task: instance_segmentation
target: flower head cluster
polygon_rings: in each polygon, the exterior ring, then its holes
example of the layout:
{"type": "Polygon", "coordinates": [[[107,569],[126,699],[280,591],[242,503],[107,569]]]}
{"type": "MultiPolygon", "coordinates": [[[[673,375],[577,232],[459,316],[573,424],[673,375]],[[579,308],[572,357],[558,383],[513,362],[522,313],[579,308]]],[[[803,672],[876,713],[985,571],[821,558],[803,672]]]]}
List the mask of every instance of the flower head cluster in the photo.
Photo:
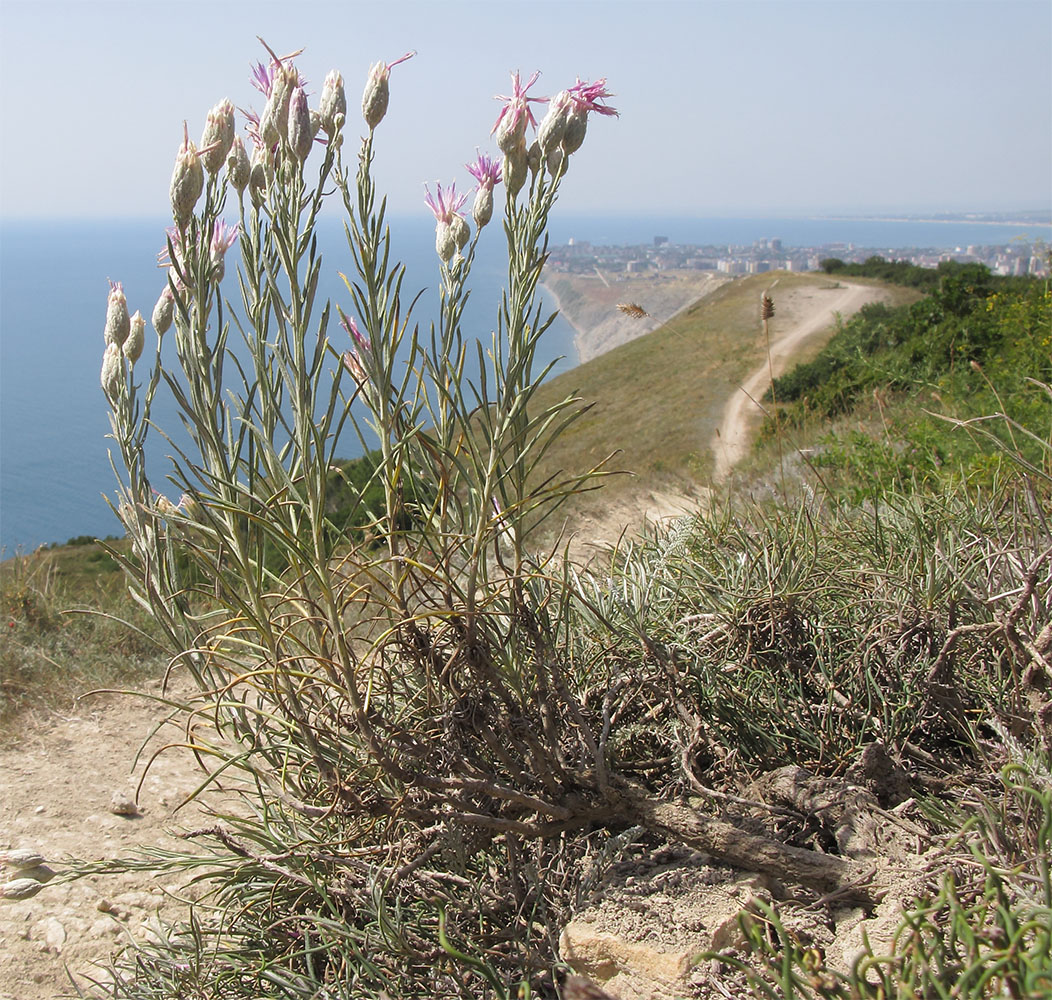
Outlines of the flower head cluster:
{"type": "Polygon", "coordinates": [[[391,63],[379,61],[371,67],[362,100],[362,110],[364,119],[370,130],[374,130],[384,118],[388,107],[390,70],[395,66],[408,60],[417,53],[413,49],[391,63]]]}
{"type": "Polygon", "coordinates": [[[456,252],[463,249],[470,235],[468,225],[460,213],[467,196],[463,194],[457,196],[455,182],[451,183],[447,191],[443,192],[442,185],[436,182],[436,195],[433,197],[425,184],[425,201],[436,218],[436,251],[443,263],[448,263],[456,252]]]}

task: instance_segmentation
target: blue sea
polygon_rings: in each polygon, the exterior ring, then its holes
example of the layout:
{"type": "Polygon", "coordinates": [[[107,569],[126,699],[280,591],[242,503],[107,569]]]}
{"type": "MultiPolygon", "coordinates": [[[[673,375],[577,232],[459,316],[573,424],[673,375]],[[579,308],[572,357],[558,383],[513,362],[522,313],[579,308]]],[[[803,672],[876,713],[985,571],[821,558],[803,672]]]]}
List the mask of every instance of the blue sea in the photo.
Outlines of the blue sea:
{"type": "MultiPolygon", "coordinates": [[[[164,282],[164,272],[156,268],[156,255],[164,242],[164,221],[0,222],[0,548],[5,556],[80,535],[106,537],[121,528],[103,498],[115,494],[115,480],[108,461],[108,412],[99,384],[108,279],[122,281],[132,311],[139,309],[148,317],[164,282]]],[[[650,243],[657,234],[674,243],[701,245],[746,245],[763,238],[780,238],[786,247],[848,244],[880,250],[1005,244],[1020,236],[1049,239],[1049,226],[1019,227],[975,223],[820,219],[696,219],[673,217],[601,218],[556,216],[550,233],[554,244],[572,239],[611,246],[650,243]]],[[[426,289],[415,316],[423,331],[438,311],[437,272],[432,221],[429,216],[391,220],[394,251],[407,266],[406,290],[426,289]]],[[[484,235],[474,269],[465,329],[487,341],[496,322],[505,265],[502,233],[496,221],[484,235]]],[[[319,291],[350,311],[348,297],[336,272],[354,270],[339,228],[331,223],[322,240],[327,281],[319,291]]],[[[561,358],[554,371],[563,371],[577,363],[571,326],[560,318],[546,335],[542,363],[561,358]]],[[[165,445],[159,440],[151,454],[151,478],[164,492],[165,445]]],[[[172,405],[154,411],[161,425],[175,425],[175,409],[172,405]]],[[[236,297],[236,280],[227,275],[226,295],[236,297]]],[[[355,439],[348,432],[346,458],[356,454],[355,439]]]]}

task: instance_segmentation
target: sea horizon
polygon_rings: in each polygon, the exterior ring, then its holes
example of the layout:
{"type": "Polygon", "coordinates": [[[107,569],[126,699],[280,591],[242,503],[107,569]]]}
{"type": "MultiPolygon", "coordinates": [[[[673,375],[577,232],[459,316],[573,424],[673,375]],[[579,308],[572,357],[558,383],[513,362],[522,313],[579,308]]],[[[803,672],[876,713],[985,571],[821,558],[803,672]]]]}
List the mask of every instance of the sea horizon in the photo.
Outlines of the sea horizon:
{"type": "MultiPolygon", "coordinates": [[[[0,552],[4,557],[83,535],[106,537],[122,530],[102,496],[115,497],[116,483],[107,460],[108,411],[98,383],[108,279],[122,281],[131,307],[148,316],[165,280],[155,258],[163,243],[166,220],[158,218],[124,220],[0,218],[0,552]]],[[[1003,246],[1020,237],[1052,242],[1052,222],[1019,224],[969,220],[824,216],[600,216],[559,212],[557,207],[550,226],[551,243],[582,242],[615,246],[650,244],[656,235],[686,246],[747,246],[761,239],[780,239],[784,247],[849,245],[885,252],[910,248],[947,249],[968,245],[1003,246]]],[[[407,266],[406,290],[429,289],[415,316],[423,331],[436,314],[437,269],[430,216],[390,215],[394,256],[402,256],[407,266]]],[[[481,237],[465,330],[487,340],[494,326],[503,274],[503,235],[496,221],[481,237]]],[[[353,269],[335,218],[326,218],[321,234],[327,273],[322,292],[348,308],[347,295],[335,271],[353,269]]],[[[565,371],[576,363],[573,327],[560,316],[544,339],[543,364],[561,358],[554,371],[565,371]]],[[[158,489],[164,490],[164,448],[151,452],[158,489]]],[[[159,410],[162,423],[175,419],[175,410],[159,410]]],[[[226,293],[234,298],[238,285],[228,276],[226,293]]]]}

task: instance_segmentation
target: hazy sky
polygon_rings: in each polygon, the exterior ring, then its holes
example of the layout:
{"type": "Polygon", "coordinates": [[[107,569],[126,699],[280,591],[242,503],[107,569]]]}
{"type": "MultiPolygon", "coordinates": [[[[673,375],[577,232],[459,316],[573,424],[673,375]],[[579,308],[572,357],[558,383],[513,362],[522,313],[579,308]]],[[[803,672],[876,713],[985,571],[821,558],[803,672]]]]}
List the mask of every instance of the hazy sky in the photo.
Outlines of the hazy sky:
{"type": "Polygon", "coordinates": [[[261,110],[262,98],[248,83],[249,65],[265,57],[257,33],[280,53],[306,48],[297,63],[316,99],[327,70],[339,67],[348,84],[350,134],[360,133],[360,96],[370,63],[416,49],[418,56],[393,70],[389,114],[378,130],[378,175],[394,211],[421,211],[422,182],[460,177],[476,146],[493,153],[489,133],[513,69],[543,72],[533,93],[549,95],[580,78],[607,77],[621,119],[594,118],[562,191],[564,211],[599,213],[770,214],[849,211],[998,210],[1048,207],[1052,198],[1052,5],[1047,0],[766,2],[631,0],[368,2],[133,0],[0,0],[0,214],[7,216],[157,216],[168,212],[167,187],[184,117],[196,142],[208,109],[221,98],[261,110]]]}

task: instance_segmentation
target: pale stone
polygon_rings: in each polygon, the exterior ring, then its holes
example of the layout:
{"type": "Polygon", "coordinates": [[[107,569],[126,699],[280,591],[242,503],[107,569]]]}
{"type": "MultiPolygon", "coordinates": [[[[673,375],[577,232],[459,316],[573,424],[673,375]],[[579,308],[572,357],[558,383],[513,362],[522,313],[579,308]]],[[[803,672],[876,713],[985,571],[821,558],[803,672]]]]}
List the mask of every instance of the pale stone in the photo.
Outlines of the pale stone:
{"type": "Polygon", "coordinates": [[[109,808],[110,812],[119,816],[135,816],[139,814],[138,806],[134,799],[121,789],[114,792],[111,798],[109,808]]]}
{"type": "Polygon", "coordinates": [[[49,917],[43,923],[43,932],[44,942],[48,950],[56,954],[61,953],[62,948],[66,940],[66,930],[62,923],[57,919],[53,917],[49,917]]]}

